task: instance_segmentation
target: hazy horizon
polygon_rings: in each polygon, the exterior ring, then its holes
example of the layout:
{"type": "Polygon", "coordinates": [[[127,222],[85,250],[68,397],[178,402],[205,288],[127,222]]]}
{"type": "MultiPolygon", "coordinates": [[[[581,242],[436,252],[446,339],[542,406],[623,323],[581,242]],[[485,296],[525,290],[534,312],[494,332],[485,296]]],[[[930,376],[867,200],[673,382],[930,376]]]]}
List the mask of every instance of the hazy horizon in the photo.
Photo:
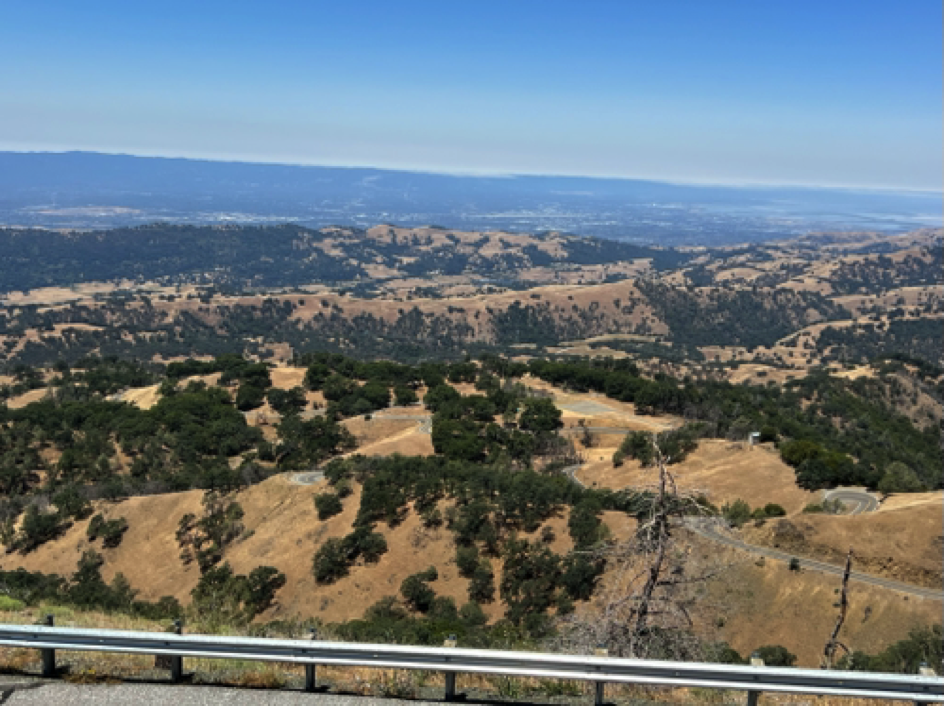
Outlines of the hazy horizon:
{"type": "Polygon", "coordinates": [[[311,168],[360,169],[444,176],[495,178],[536,177],[649,182],[669,185],[741,188],[752,188],[828,190],[855,192],[877,192],[927,194],[938,194],[941,189],[871,186],[848,184],[831,184],[748,181],[704,181],[650,177],[646,176],[548,172],[505,172],[499,171],[397,167],[366,163],[360,164],[273,161],[223,157],[195,156],[180,154],[156,154],[68,149],[57,150],[45,149],[29,150],[6,149],[0,142],[0,153],[28,155],[57,155],[80,154],[148,159],[178,160],[224,164],[311,168]]]}
{"type": "Polygon", "coordinates": [[[571,2],[447,4],[410,0],[395,4],[365,0],[342,5],[228,2],[133,5],[95,0],[79,5],[54,0],[0,7],[0,62],[17,69],[0,76],[0,149],[19,151],[79,151],[280,164],[369,167],[434,173],[572,175],[695,184],[774,185],[937,191],[942,182],[940,2],[913,0],[903,9],[878,0],[774,3],[659,3],[571,2]]]}

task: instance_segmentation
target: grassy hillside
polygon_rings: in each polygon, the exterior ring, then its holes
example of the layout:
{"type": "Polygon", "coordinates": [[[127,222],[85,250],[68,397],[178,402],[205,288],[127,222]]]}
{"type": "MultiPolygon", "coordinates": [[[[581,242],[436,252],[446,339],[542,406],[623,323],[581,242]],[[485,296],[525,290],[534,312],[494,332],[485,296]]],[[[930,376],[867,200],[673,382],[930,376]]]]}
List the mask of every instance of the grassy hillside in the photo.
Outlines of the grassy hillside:
{"type": "MultiPolygon", "coordinates": [[[[4,555],[0,568],[62,575],[26,591],[21,574],[3,574],[20,600],[56,600],[153,616],[185,610],[200,629],[300,619],[316,620],[347,638],[434,642],[447,632],[461,632],[465,644],[492,644],[495,639],[544,640],[561,616],[593,614],[604,587],[621,569],[607,557],[608,548],[633,539],[639,522],[652,508],[653,471],[635,442],[653,432],[676,461],[672,467],[679,484],[702,495],[702,511],[723,513],[743,501],[751,508],[779,507],[784,518],[758,516],[740,530],[749,540],[832,560],[854,543],[862,570],[920,583],[939,569],[928,522],[941,507],[927,494],[894,496],[878,513],[857,518],[805,514],[820,495],[797,484],[805,469],[790,465],[792,443],[818,443],[828,456],[842,453],[847,435],[832,433],[819,420],[872,415],[892,449],[856,459],[880,470],[919,451],[920,430],[884,405],[871,380],[811,379],[795,392],[643,375],[631,363],[523,363],[491,357],[477,363],[402,365],[314,354],[303,367],[273,368],[237,357],[183,361],[160,371],[109,361],[86,361],[81,368],[20,372],[21,384],[48,385],[50,398],[25,403],[3,413],[4,555]],[[773,440],[751,449],[744,441],[747,430],[774,426],[773,440]],[[295,474],[319,465],[327,477],[310,485],[299,484],[295,474]],[[575,463],[578,482],[561,470],[575,463]]],[[[724,639],[742,652],[761,646],[747,616],[768,621],[802,603],[803,591],[823,598],[815,613],[829,623],[828,577],[787,574],[792,591],[775,590],[781,571],[732,554],[723,578],[733,583],[698,613],[705,646],[724,639]]],[[[872,624],[848,628],[857,648],[875,652],[926,620],[935,607],[905,602],[891,591],[862,590],[872,624]]],[[[790,634],[785,625],[776,640],[811,665],[818,648],[815,628],[790,634]]],[[[710,551],[680,532],[684,552],[710,551]]]]}

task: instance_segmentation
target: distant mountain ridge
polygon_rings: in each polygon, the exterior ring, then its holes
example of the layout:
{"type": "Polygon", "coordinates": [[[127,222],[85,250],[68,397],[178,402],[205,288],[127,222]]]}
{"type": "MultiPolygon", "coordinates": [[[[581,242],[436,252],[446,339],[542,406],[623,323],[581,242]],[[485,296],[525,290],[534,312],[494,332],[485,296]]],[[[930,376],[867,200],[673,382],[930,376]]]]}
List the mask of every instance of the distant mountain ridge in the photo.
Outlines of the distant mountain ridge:
{"type": "Polygon", "coordinates": [[[288,287],[320,282],[332,283],[443,275],[461,275],[517,280],[522,270],[541,266],[609,265],[642,259],[656,268],[674,267],[690,257],[676,251],[558,233],[533,234],[461,232],[433,227],[408,229],[386,226],[364,229],[336,226],[315,230],[296,225],[264,226],[204,226],[159,224],[86,233],[59,233],[45,230],[0,228],[0,287],[6,291],[75,284],[81,282],[129,279],[228,285],[238,287],[288,287]]]}

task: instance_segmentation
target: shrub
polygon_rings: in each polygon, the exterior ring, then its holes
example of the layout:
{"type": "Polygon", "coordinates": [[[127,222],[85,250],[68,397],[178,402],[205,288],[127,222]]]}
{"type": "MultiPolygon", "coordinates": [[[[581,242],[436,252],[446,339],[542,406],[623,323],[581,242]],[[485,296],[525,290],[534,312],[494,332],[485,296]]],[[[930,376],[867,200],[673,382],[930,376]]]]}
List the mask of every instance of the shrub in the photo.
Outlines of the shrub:
{"type": "Polygon", "coordinates": [[[942,626],[940,624],[916,628],[910,631],[908,637],[889,646],[883,651],[875,655],[870,655],[860,652],[854,652],[850,655],[844,656],[838,665],[839,669],[876,672],[891,672],[917,674],[922,664],[939,665],[944,657],[944,635],[942,635],[942,626]]]}
{"type": "Polygon", "coordinates": [[[341,539],[331,538],[326,541],[315,554],[313,561],[313,574],[317,582],[321,584],[329,584],[347,575],[349,566],[347,559],[347,552],[341,539]]]}
{"type": "Polygon", "coordinates": [[[740,527],[746,522],[751,519],[752,513],[749,504],[741,499],[737,499],[732,503],[725,504],[722,508],[722,516],[735,527],[740,527]]]}
{"type": "Polygon", "coordinates": [[[459,611],[459,618],[468,625],[475,627],[482,626],[487,623],[487,617],[478,603],[470,601],[464,604],[459,611]]]}
{"type": "Polygon", "coordinates": [[[386,540],[381,534],[372,531],[370,526],[359,526],[343,540],[344,546],[352,562],[361,556],[368,563],[376,563],[388,548],[386,540]]]}
{"type": "Polygon", "coordinates": [[[24,602],[10,597],[6,595],[0,595],[0,611],[18,611],[25,607],[25,603],[24,602]]]}
{"type": "Polygon", "coordinates": [[[318,518],[323,521],[342,512],[343,506],[339,495],[332,493],[322,493],[314,496],[314,501],[318,514],[318,518]]]}
{"type": "Polygon", "coordinates": [[[495,594],[494,573],[488,560],[483,559],[472,575],[468,590],[470,600],[479,603],[491,603],[494,599],[495,594]]]}
{"type": "Polygon", "coordinates": [[[926,489],[914,470],[898,460],[888,465],[877,486],[879,491],[885,494],[896,493],[920,492],[926,489]]]}
{"type": "Polygon", "coordinates": [[[308,404],[303,389],[299,387],[295,387],[288,390],[284,390],[274,387],[268,390],[266,397],[270,405],[275,411],[284,416],[298,413],[308,404]]]}
{"type": "Polygon", "coordinates": [[[572,508],[568,522],[569,532],[574,541],[575,549],[586,549],[597,543],[603,536],[603,525],[600,519],[602,504],[596,497],[590,496],[572,508]]]}
{"type": "Polygon", "coordinates": [[[276,591],[286,583],[286,576],[272,567],[266,566],[257,567],[247,576],[235,574],[227,562],[205,572],[191,593],[192,599],[191,610],[200,621],[214,627],[223,627],[229,625],[244,625],[271,605],[276,591]]]}
{"type": "Polygon", "coordinates": [[[252,384],[242,383],[238,389],[235,398],[235,407],[241,411],[247,411],[261,407],[265,400],[265,389],[259,386],[252,384]]]}
{"type": "Polygon", "coordinates": [[[66,528],[60,521],[58,513],[45,513],[40,511],[36,505],[30,505],[27,509],[22,522],[19,533],[14,542],[15,547],[24,553],[28,553],[47,541],[55,538],[66,528]]]}
{"type": "Polygon", "coordinates": [[[758,655],[764,662],[765,666],[770,666],[789,667],[794,665],[797,657],[784,647],[780,645],[769,645],[761,647],[757,650],[758,655]]]}
{"type": "Polygon", "coordinates": [[[776,428],[771,425],[763,425],[760,430],[760,443],[775,442],[778,440],[778,433],[776,428]]]}
{"type": "Polygon", "coordinates": [[[456,563],[460,576],[470,579],[479,567],[479,553],[477,547],[473,546],[463,546],[459,545],[456,551],[456,563]]]}
{"type": "Polygon", "coordinates": [[[91,513],[91,506],[75,486],[71,485],[65,487],[52,496],[52,501],[56,507],[60,516],[64,518],[74,518],[78,520],[86,519],[91,513]]]}
{"type": "Polygon", "coordinates": [[[429,587],[424,573],[410,575],[401,583],[400,592],[410,607],[414,610],[423,613],[427,613],[430,609],[436,596],[434,591],[429,587]]]}
{"type": "Polygon", "coordinates": [[[104,547],[109,548],[114,548],[120,545],[124,534],[127,530],[129,525],[126,519],[122,517],[106,521],[102,514],[96,514],[91,520],[87,528],[87,539],[92,542],[101,537],[104,547]]]}
{"type": "Polygon", "coordinates": [[[401,385],[394,388],[394,392],[395,404],[398,406],[409,406],[418,403],[418,397],[415,391],[411,388],[406,386],[401,385]]]}
{"type": "Polygon", "coordinates": [[[655,454],[652,436],[649,432],[636,431],[627,434],[613,458],[614,465],[621,465],[625,457],[637,460],[645,467],[649,466],[653,463],[655,454]]]}
{"type": "Polygon", "coordinates": [[[431,529],[441,527],[443,523],[443,515],[437,507],[433,506],[422,510],[421,517],[424,527],[431,529]]]}

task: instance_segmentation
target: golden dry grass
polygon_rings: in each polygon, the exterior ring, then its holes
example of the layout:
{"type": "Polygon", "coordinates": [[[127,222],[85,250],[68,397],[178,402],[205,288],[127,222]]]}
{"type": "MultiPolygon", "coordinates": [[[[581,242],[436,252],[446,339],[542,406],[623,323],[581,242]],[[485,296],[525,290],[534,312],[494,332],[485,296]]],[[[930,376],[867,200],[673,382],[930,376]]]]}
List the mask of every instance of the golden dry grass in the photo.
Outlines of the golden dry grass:
{"type": "MultiPolygon", "coordinates": [[[[734,567],[718,582],[712,585],[705,601],[719,607],[715,614],[724,622],[718,633],[743,654],[764,645],[781,644],[797,655],[799,666],[818,667],[824,644],[832,629],[837,615],[835,604],[840,584],[840,577],[806,570],[791,572],[786,564],[769,560],[763,561],[739,551],[720,547],[716,544],[700,542],[695,545],[716,557],[720,554],[728,556],[734,567]]],[[[880,651],[893,642],[905,638],[909,630],[941,621],[941,602],[922,599],[870,585],[858,584],[852,581],[849,592],[849,613],[840,637],[849,648],[873,653],[880,651]]]]}
{"type": "MultiPolygon", "coordinates": [[[[746,443],[717,440],[702,440],[695,451],[679,464],[671,467],[681,488],[704,490],[712,502],[719,506],[740,498],[755,507],[771,503],[781,504],[789,513],[797,513],[807,504],[815,500],[820,494],[802,490],[796,484],[794,470],[783,462],[776,451],[766,445],[751,448],[746,443]]],[[[620,467],[613,466],[612,455],[621,438],[607,436],[610,445],[591,448],[588,452],[589,461],[579,473],[580,480],[590,485],[615,489],[651,485],[655,478],[653,469],[644,468],[636,461],[628,460],[620,467]]]]}

